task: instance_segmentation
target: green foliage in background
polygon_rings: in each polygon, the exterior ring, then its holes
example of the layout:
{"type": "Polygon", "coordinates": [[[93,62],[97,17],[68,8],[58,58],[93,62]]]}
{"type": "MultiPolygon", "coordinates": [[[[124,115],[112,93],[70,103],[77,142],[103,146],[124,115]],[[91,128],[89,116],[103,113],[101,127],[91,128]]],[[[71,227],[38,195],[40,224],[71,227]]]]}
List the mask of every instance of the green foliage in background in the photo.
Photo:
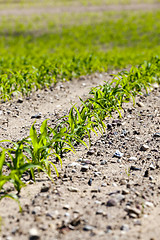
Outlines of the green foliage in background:
{"type": "Polygon", "coordinates": [[[26,21],[20,18],[4,18],[0,27],[0,98],[5,100],[10,99],[16,94],[29,95],[30,92],[40,88],[49,87],[59,81],[71,80],[73,78],[82,75],[90,74],[96,71],[102,72],[111,69],[120,69],[132,65],[140,64],[142,61],[150,59],[150,57],[160,53],[160,11],[155,12],[134,12],[110,13],[108,17],[106,13],[101,15],[97,14],[85,14],[81,16],[73,15],[72,23],[70,18],[67,14],[65,23],[65,17],[61,14],[62,22],[60,25],[60,20],[56,21],[57,17],[52,23],[52,18],[45,15],[43,21],[46,23],[42,26],[42,19],[32,16],[26,21]],[[87,22],[80,23],[83,18],[84,15],[87,22]],[[77,21],[73,24],[74,16],[77,21]]]}

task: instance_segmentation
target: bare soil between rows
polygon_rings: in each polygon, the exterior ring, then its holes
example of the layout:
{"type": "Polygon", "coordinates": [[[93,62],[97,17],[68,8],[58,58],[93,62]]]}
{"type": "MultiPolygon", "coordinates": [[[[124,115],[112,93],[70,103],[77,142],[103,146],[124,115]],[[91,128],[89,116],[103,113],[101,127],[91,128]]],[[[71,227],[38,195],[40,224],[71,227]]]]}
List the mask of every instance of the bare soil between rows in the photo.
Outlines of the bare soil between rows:
{"type": "Polygon", "coordinates": [[[40,6],[34,7],[20,8],[6,9],[0,10],[0,16],[9,15],[14,15],[19,16],[23,15],[40,14],[51,14],[70,13],[76,13],[95,12],[99,12],[118,11],[135,11],[139,10],[146,11],[156,10],[160,9],[160,3],[156,3],[150,4],[142,3],[136,4],[138,3],[133,3],[129,4],[125,4],[123,5],[121,4],[111,5],[91,6],[79,6],[59,7],[51,7],[53,6],[45,7],[38,7],[40,6]]]}
{"type": "MultiPolygon", "coordinates": [[[[23,213],[19,213],[17,204],[13,200],[7,199],[3,199],[0,203],[0,210],[2,219],[1,224],[1,239],[11,239],[15,240],[22,239],[43,239],[48,240],[55,239],[72,240],[70,239],[119,240],[135,239],[148,240],[159,240],[160,230],[160,141],[158,133],[160,133],[160,88],[156,86],[149,94],[136,97],[136,103],[134,107],[132,103],[124,104],[124,111],[120,119],[117,113],[113,113],[113,118],[106,119],[107,130],[101,135],[97,136],[93,133],[91,149],[87,149],[81,146],[77,146],[76,150],[76,154],[68,153],[63,159],[63,169],[57,164],[61,178],[57,179],[54,170],[52,174],[55,180],[55,184],[49,181],[47,177],[43,174],[37,177],[37,183],[26,180],[27,187],[22,190],[20,201],[23,209],[23,213]],[[116,149],[123,154],[120,158],[115,155],[116,149]],[[30,236],[33,229],[36,231],[35,238],[30,236]]],[[[31,94],[30,98],[18,99],[5,103],[1,103],[0,108],[0,123],[1,121],[0,133],[1,139],[7,139],[16,140],[28,135],[30,127],[35,120],[32,116],[40,114],[40,118],[35,121],[38,128],[44,119],[49,118],[49,123],[54,125],[54,120],[67,113],[72,104],[79,103],[78,97],[86,98],[90,88],[112,79],[108,73],[101,74],[97,73],[90,76],[85,76],[71,82],[59,83],[54,89],[41,91],[31,94]]]]}

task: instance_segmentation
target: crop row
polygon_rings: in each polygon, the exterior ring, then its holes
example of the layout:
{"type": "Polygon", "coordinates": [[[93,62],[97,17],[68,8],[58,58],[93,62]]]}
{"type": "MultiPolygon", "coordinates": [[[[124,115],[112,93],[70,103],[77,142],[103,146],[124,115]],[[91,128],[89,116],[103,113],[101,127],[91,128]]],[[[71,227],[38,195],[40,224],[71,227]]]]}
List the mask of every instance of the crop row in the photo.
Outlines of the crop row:
{"type": "Polygon", "coordinates": [[[50,16],[46,16],[39,18],[36,16],[30,16],[26,19],[12,17],[3,19],[0,26],[0,99],[9,100],[16,94],[28,95],[30,92],[39,88],[49,87],[60,80],[63,81],[91,73],[97,71],[101,72],[116,68],[121,69],[129,65],[135,65],[147,60],[152,56],[160,53],[159,37],[160,33],[160,11],[143,13],[141,12],[136,13],[127,12],[97,15],[95,13],[85,14],[66,16],[60,15],[59,20],[54,19],[50,16]],[[73,17],[74,17],[76,24],[73,24],[73,17]],[[86,22],[82,19],[85,18],[86,22]]]}
{"type": "Polygon", "coordinates": [[[106,130],[105,118],[112,116],[113,111],[118,111],[120,116],[123,109],[123,103],[129,101],[134,98],[137,94],[141,94],[144,90],[148,91],[154,82],[160,83],[160,58],[156,57],[149,62],[145,62],[137,67],[132,67],[129,72],[125,71],[120,72],[118,75],[115,75],[111,83],[104,82],[104,85],[92,88],[90,92],[90,96],[84,102],[81,98],[81,107],[72,106],[67,115],[57,120],[56,126],[52,129],[47,123],[47,118],[42,124],[39,131],[37,131],[34,123],[31,127],[29,136],[17,142],[11,142],[6,140],[1,142],[0,163],[0,198],[9,197],[15,200],[19,203],[18,197],[21,190],[25,185],[24,177],[27,175],[31,179],[35,181],[38,173],[42,171],[46,173],[49,178],[53,181],[52,174],[52,168],[56,171],[57,177],[59,174],[56,165],[54,164],[55,160],[59,161],[62,167],[62,160],[63,154],[69,151],[75,151],[75,146],[78,144],[82,144],[86,146],[86,135],[91,142],[91,132],[95,132],[99,131],[102,133],[106,130]],[[17,193],[18,194],[14,194],[7,189],[8,183],[12,184],[17,193]],[[1,145],[8,141],[10,147],[5,147],[1,145]]]}

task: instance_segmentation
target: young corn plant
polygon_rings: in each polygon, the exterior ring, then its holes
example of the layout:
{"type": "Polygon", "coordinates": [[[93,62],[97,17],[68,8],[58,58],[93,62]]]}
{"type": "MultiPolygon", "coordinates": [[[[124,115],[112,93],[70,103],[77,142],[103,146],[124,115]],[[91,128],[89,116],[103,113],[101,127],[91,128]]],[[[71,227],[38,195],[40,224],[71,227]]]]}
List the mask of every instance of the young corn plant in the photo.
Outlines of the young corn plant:
{"type": "Polygon", "coordinates": [[[14,193],[10,193],[5,187],[5,186],[7,183],[11,183],[15,189],[19,194],[19,189],[24,185],[22,181],[19,178],[19,174],[17,170],[9,170],[9,173],[6,174],[6,172],[4,168],[5,167],[7,166],[6,157],[6,151],[4,148],[0,153],[0,200],[4,198],[10,198],[14,200],[18,203],[19,206],[19,210],[22,211],[22,209],[19,200],[18,195],[14,193]]]}
{"type": "Polygon", "coordinates": [[[43,168],[37,163],[29,163],[26,161],[26,157],[24,153],[24,140],[22,140],[16,143],[10,143],[14,146],[13,147],[6,149],[3,148],[8,157],[7,161],[5,161],[5,164],[10,173],[8,176],[11,176],[11,180],[18,195],[20,192],[22,187],[26,185],[22,182],[23,174],[29,170],[31,171],[36,168],[41,169],[43,168]]]}
{"type": "Polygon", "coordinates": [[[104,119],[109,116],[111,117],[114,110],[117,110],[119,113],[120,114],[119,108],[121,107],[121,100],[119,97],[119,92],[121,92],[121,88],[117,87],[119,86],[117,85],[114,87],[107,83],[105,83],[104,86],[100,86],[96,88],[93,88],[90,93],[91,94],[94,96],[88,99],[88,100],[92,105],[94,116],[97,122],[99,122],[102,126],[103,129],[105,129],[104,119]]]}
{"type": "MultiPolygon", "coordinates": [[[[57,174],[58,177],[59,175],[58,171],[55,165],[49,159],[49,157],[55,156],[59,158],[61,161],[61,159],[57,152],[51,147],[53,143],[54,142],[50,140],[50,132],[48,132],[47,120],[45,120],[42,124],[40,128],[40,134],[37,134],[36,127],[35,129],[35,124],[32,125],[30,130],[30,134],[28,138],[23,140],[24,147],[24,151],[29,155],[25,154],[26,160],[29,164],[34,164],[35,166],[39,166],[38,169],[38,170],[42,170],[47,173],[50,179],[52,179],[51,176],[51,165],[53,166],[57,174]]],[[[35,180],[34,168],[31,168],[30,171],[31,178],[35,180]]]]}
{"type": "Polygon", "coordinates": [[[80,143],[86,146],[87,148],[87,144],[83,140],[85,136],[88,136],[90,143],[90,132],[93,131],[94,131],[93,124],[94,124],[92,120],[91,122],[91,112],[90,112],[88,107],[83,105],[81,108],[76,108],[78,107],[74,106],[70,109],[69,114],[68,116],[64,116],[68,119],[63,122],[63,124],[65,124],[67,128],[67,132],[71,142],[76,143],[80,143]]]}
{"type": "Polygon", "coordinates": [[[64,153],[70,151],[74,152],[74,148],[71,141],[70,142],[70,138],[67,132],[67,128],[61,123],[54,128],[49,127],[50,135],[50,140],[51,138],[50,145],[50,149],[55,152],[56,159],[57,163],[59,160],[62,168],[62,158],[64,153]]]}
{"type": "Polygon", "coordinates": [[[94,110],[93,104],[90,100],[90,98],[89,98],[85,101],[84,101],[81,99],[80,99],[82,104],[81,109],[81,113],[83,120],[84,118],[84,124],[86,120],[85,120],[86,118],[89,124],[89,135],[88,133],[89,139],[89,144],[90,142],[90,132],[95,132],[93,133],[97,134],[96,129],[96,128],[102,133],[106,126],[105,125],[103,122],[101,117],[99,113],[95,111],[94,110]]]}

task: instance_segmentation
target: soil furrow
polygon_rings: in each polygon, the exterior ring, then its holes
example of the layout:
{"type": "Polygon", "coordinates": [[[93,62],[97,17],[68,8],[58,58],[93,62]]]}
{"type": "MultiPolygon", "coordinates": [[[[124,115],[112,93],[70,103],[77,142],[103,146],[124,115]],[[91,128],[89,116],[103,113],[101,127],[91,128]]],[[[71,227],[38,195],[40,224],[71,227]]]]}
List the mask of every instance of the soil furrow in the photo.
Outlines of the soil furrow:
{"type": "Polygon", "coordinates": [[[57,7],[34,7],[6,9],[0,10],[0,14],[1,16],[6,15],[15,15],[17,16],[35,14],[45,14],[43,13],[58,14],[67,12],[70,13],[76,13],[95,12],[99,12],[118,11],[134,11],[141,10],[145,11],[150,10],[160,9],[160,3],[148,4],[142,3],[138,3],[140,4],[134,4],[122,5],[116,4],[118,5],[114,5],[94,6],[81,6],[57,7]]]}

